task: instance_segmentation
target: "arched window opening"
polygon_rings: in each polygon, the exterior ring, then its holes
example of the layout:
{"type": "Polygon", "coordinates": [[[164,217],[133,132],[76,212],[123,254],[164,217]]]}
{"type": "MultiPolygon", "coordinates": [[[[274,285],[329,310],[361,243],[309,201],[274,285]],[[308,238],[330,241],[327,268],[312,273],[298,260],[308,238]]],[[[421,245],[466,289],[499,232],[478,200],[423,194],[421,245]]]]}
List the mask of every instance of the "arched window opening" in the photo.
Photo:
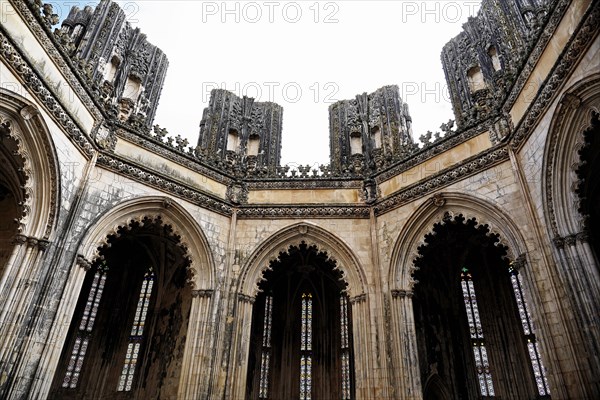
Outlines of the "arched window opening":
{"type": "Polygon", "coordinates": [[[470,92],[473,93],[486,88],[482,72],[479,66],[474,66],[467,71],[467,76],[470,92]]]}
{"type": "Polygon", "coordinates": [[[491,397],[495,395],[486,347],[484,341],[483,330],[481,324],[475,291],[471,275],[467,268],[463,268],[461,274],[461,283],[469,327],[475,363],[481,396],[487,397],[491,397]]]}
{"type": "MultiPolygon", "coordinates": [[[[528,330],[524,332],[523,316],[528,314],[519,278],[506,260],[507,248],[498,244],[498,236],[490,233],[487,226],[478,224],[475,219],[466,220],[462,215],[454,217],[446,215],[443,222],[434,225],[433,232],[425,236],[425,244],[419,247],[420,257],[415,260],[416,271],[413,278],[419,283],[415,286],[413,300],[420,374],[424,385],[432,375],[436,377],[436,387],[443,388],[449,398],[549,398],[549,392],[539,351],[532,335],[532,324],[527,324],[528,330]]],[[[425,399],[435,399],[440,390],[424,389],[425,399]]]]}
{"type": "Polygon", "coordinates": [[[14,240],[19,231],[18,221],[25,215],[26,194],[25,189],[28,178],[25,173],[25,159],[19,155],[18,142],[11,137],[7,126],[5,127],[0,120],[0,221],[4,221],[0,226],[0,279],[2,276],[7,263],[14,248],[14,240]]]}
{"type": "Polygon", "coordinates": [[[288,252],[281,254],[278,260],[272,262],[271,269],[264,273],[264,279],[259,286],[261,290],[254,305],[246,398],[251,399],[338,399],[349,400],[354,398],[354,380],[350,306],[340,272],[335,269],[335,263],[314,247],[303,243],[298,246],[291,246],[288,252]]]}
{"type": "Polygon", "coordinates": [[[577,186],[576,190],[579,200],[579,213],[583,218],[584,231],[585,229],[589,237],[589,242],[594,253],[597,261],[600,260],[600,232],[597,227],[600,227],[600,180],[596,177],[600,176],[600,115],[596,113],[592,117],[592,125],[584,134],[584,144],[579,152],[580,161],[576,173],[579,180],[577,186]]]}
{"type": "Polygon", "coordinates": [[[132,75],[127,78],[125,87],[123,93],[122,97],[131,100],[135,103],[138,99],[138,98],[142,91],[142,87],[141,80],[137,77],[132,75]]]}
{"type": "Polygon", "coordinates": [[[259,135],[254,134],[250,136],[248,140],[248,146],[247,155],[250,156],[258,156],[259,152],[260,139],[259,135]]]}
{"type": "Polygon", "coordinates": [[[363,150],[362,149],[362,142],[361,133],[359,132],[352,132],[350,135],[350,139],[351,155],[360,154],[362,154],[363,150]]]}
{"type": "Polygon", "coordinates": [[[518,309],[519,315],[523,329],[523,333],[526,339],[529,356],[533,370],[539,396],[549,396],[550,392],[545,369],[542,362],[538,344],[536,338],[534,325],[525,299],[523,294],[521,278],[513,262],[509,267],[509,273],[518,309]]]}
{"type": "Polygon", "coordinates": [[[502,68],[499,56],[497,50],[495,46],[490,46],[488,50],[488,56],[489,56],[492,63],[492,68],[493,66],[494,71],[498,71],[502,69],[502,68]]]}
{"type": "Polygon", "coordinates": [[[149,267],[144,277],[137,304],[134,318],[128,344],[123,367],[119,381],[117,391],[131,391],[135,369],[139,356],[140,349],[144,335],[144,328],[146,321],[154,284],[155,275],[152,267],[149,267]]]}
{"type": "Polygon", "coordinates": [[[239,135],[237,130],[233,129],[229,129],[227,140],[227,151],[230,151],[237,152],[239,147],[239,135]]]}
{"type": "Polygon", "coordinates": [[[371,129],[371,137],[374,148],[375,149],[380,149],[382,146],[382,137],[380,127],[376,126],[371,129]]]}
{"type": "MultiPolygon", "coordinates": [[[[105,64],[104,75],[104,80],[112,83],[116,75],[119,64],[120,64],[117,56],[113,56],[109,62],[105,64]]],[[[127,93],[129,92],[124,92],[127,93]]]]}
{"type": "Polygon", "coordinates": [[[107,263],[103,261],[97,266],[82,316],[78,327],[76,339],[71,352],[71,356],[66,370],[62,385],[63,388],[76,388],[77,386],[91,335],[95,322],[107,277],[108,269],[107,263]]]}
{"type": "Polygon", "coordinates": [[[68,399],[91,398],[97,399],[142,398],[176,398],[183,359],[183,352],[192,300],[191,287],[186,283],[190,261],[177,236],[169,225],[164,225],[160,219],[145,218],[118,228],[117,233],[108,237],[107,244],[99,249],[99,255],[86,275],[49,396],[54,399],[68,399]]]}
{"type": "Polygon", "coordinates": [[[300,349],[301,353],[300,384],[300,400],[310,400],[312,392],[312,293],[303,293],[302,296],[301,321],[301,344],[300,349]]]}

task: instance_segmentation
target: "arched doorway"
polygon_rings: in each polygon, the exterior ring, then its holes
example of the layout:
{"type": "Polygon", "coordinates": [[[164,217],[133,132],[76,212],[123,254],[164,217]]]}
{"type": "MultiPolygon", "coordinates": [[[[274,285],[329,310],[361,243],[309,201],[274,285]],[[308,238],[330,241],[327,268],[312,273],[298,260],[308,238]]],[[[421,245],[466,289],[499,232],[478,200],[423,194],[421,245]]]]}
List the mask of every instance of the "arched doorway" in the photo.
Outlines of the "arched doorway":
{"type": "Polygon", "coordinates": [[[303,242],[298,245],[292,245],[274,261],[263,275],[264,280],[259,284],[260,293],[256,297],[253,309],[246,395],[247,399],[354,399],[354,390],[351,309],[342,274],[327,254],[303,242]]]}
{"type": "Polygon", "coordinates": [[[162,218],[147,218],[135,220],[119,228],[116,233],[108,236],[106,244],[99,249],[99,255],[92,263],[91,269],[87,272],[49,396],[57,399],[152,399],[177,397],[187,328],[192,300],[192,288],[187,284],[190,261],[178,235],[174,234],[171,226],[163,223],[162,218]]]}
{"type": "MultiPolygon", "coordinates": [[[[413,305],[421,380],[424,384],[432,376],[436,376],[436,387],[446,390],[450,398],[548,398],[550,393],[536,338],[533,324],[523,293],[517,263],[510,263],[505,258],[508,249],[499,243],[499,236],[491,233],[486,225],[479,225],[475,218],[467,219],[461,215],[454,217],[446,213],[442,222],[436,223],[432,232],[426,235],[425,242],[418,250],[419,256],[415,261],[414,279],[418,282],[414,288],[413,305]]],[[[424,389],[424,396],[430,394],[432,399],[440,398],[440,391],[424,389]]]]}

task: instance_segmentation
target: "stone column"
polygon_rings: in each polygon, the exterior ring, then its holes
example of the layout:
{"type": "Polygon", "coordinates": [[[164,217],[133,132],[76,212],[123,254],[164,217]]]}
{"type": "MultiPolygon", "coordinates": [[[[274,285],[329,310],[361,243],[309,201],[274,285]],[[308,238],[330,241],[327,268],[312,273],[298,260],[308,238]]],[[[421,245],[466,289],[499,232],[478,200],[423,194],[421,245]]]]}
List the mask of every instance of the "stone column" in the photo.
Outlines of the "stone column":
{"type": "Polygon", "coordinates": [[[591,371],[596,371],[600,369],[600,324],[598,311],[600,307],[600,273],[596,259],[588,242],[587,233],[582,232],[562,237],[556,237],[553,241],[556,247],[559,258],[563,264],[558,269],[565,279],[567,287],[566,292],[573,301],[574,316],[580,330],[583,334],[589,366],[584,363],[577,363],[584,369],[578,373],[589,376],[582,379],[580,387],[584,389],[589,387],[588,395],[595,397],[594,390],[600,390],[600,384],[598,378],[594,374],[590,375],[591,371]]]}
{"type": "Polygon", "coordinates": [[[408,399],[422,399],[422,388],[420,380],[419,362],[418,358],[416,333],[413,309],[412,297],[413,293],[409,290],[392,290],[392,304],[391,308],[395,322],[393,326],[394,342],[394,348],[397,359],[396,365],[399,370],[396,375],[398,378],[398,383],[397,388],[399,392],[395,398],[408,399]]]}
{"type": "Polygon", "coordinates": [[[207,398],[207,384],[209,376],[209,371],[211,367],[210,357],[206,350],[207,339],[212,335],[211,322],[211,301],[213,290],[194,290],[192,293],[192,303],[190,313],[190,319],[188,325],[187,336],[182,365],[181,375],[178,392],[178,397],[184,399],[207,398]]]}
{"type": "Polygon", "coordinates": [[[226,393],[229,391],[227,398],[236,399],[245,399],[248,361],[252,319],[253,305],[256,298],[242,294],[238,294],[235,327],[232,336],[232,341],[231,345],[234,350],[230,359],[231,367],[231,378],[230,382],[231,390],[227,389],[226,393]]]}
{"type": "Polygon", "coordinates": [[[68,332],[72,319],[80,316],[73,315],[76,307],[87,271],[91,269],[91,263],[81,255],[77,255],[75,263],[76,268],[72,268],[57,312],[57,316],[50,333],[48,340],[43,348],[43,352],[37,372],[32,384],[30,395],[34,398],[47,398],[51,385],[60,357],[68,332]]]}
{"type": "Polygon", "coordinates": [[[350,298],[351,308],[353,343],[356,399],[368,399],[373,398],[374,393],[375,373],[373,369],[370,332],[369,328],[371,324],[369,316],[367,298],[366,294],[361,294],[350,298]]]}
{"type": "Polygon", "coordinates": [[[49,243],[47,240],[40,240],[22,235],[18,235],[16,239],[16,245],[0,283],[0,303],[2,307],[0,318],[0,337],[2,341],[0,345],[0,372],[3,379],[15,374],[11,372],[19,352],[14,350],[19,346],[18,340],[20,336],[18,331],[24,327],[24,322],[28,314],[28,310],[35,305],[31,303],[38,283],[42,256],[49,243]]]}

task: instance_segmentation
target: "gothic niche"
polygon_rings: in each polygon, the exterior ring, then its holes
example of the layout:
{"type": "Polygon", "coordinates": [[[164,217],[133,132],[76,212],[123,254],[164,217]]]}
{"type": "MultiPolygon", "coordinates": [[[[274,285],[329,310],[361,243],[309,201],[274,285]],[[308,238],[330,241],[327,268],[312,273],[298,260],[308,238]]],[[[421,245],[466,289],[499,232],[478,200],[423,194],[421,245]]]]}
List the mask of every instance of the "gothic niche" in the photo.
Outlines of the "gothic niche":
{"type": "Polygon", "coordinates": [[[442,222],[435,224],[433,231],[425,237],[425,244],[419,247],[419,257],[415,261],[415,279],[419,282],[415,287],[413,299],[419,362],[424,399],[461,399],[492,398],[515,399],[549,398],[548,383],[542,363],[532,321],[522,289],[523,284],[518,268],[522,262],[512,263],[505,259],[507,248],[499,244],[498,236],[491,233],[486,225],[479,225],[475,219],[466,220],[462,215],[452,218],[447,214],[442,222]]]}
{"type": "Polygon", "coordinates": [[[147,218],[119,228],[116,234],[108,236],[107,244],[100,248],[100,255],[93,263],[85,278],[53,383],[50,398],[57,399],[176,399],[191,303],[191,287],[187,283],[190,260],[170,225],[164,225],[160,218],[155,219],[147,218]]]}
{"type": "Polygon", "coordinates": [[[19,154],[17,142],[9,134],[9,126],[0,122],[0,279],[2,275],[14,247],[14,241],[16,236],[19,232],[19,226],[18,222],[24,215],[24,206],[27,196],[24,189],[27,178],[24,172],[25,168],[25,161],[19,154]]]}
{"type": "Polygon", "coordinates": [[[326,253],[318,251],[316,247],[303,242],[298,246],[292,246],[275,261],[271,262],[270,269],[264,273],[264,279],[259,286],[261,291],[254,302],[246,399],[354,399],[354,377],[350,306],[341,272],[335,269],[335,262],[328,258],[326,253]]]}
{"type": "Polygon", "coordinates": [[[584,134],[584,145],[579,153],[580,157],[580,163],[576,172],[579,180],[576,191],[580,200],[579,207],[579,212],[584,218],[584,225],[589,235],[589,242],[595,254],[597,261],[600,256],[600,233],[597,229],[600,225],[600,180],[597,178],[600,173],[600,114],[594,114],[593,118],[592,125],[584,134]]]}

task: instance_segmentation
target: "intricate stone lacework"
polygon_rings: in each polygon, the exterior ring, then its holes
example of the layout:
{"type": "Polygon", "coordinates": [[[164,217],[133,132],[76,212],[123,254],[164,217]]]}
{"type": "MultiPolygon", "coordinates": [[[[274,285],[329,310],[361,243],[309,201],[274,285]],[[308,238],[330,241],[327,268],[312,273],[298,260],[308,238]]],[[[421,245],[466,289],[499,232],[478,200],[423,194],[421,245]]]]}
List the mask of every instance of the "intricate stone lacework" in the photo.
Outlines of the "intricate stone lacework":
{"type": "Polygon", "coordinates": [[[486,347],[485,348],[483,332],[473,283],[471,275],[467,268],[463,268],[461,275],[461,284],[465,305],[475,361],[475,363],[481,396],[487,397],[495,395],[486,347]]]}
{"type": "Polygon", "coordinates": [[[85,356],[89,343],[95,320],[107,277],[108,267],[104,262],[98,268],[94,276],[91,288],[86,303],[70,358],[62,385],[63,388],[76,388],[79,379],[85,356]]]}
{"type": "Polygon", "coordinates": [[[530,358],[534,374],[537,389],[540,396],[549,396],[550,392],[545,369],[542,363],[538,344],[534,333],[535,329],[531,317],[526,301],[523,295],[521,278],[516,267],[515,269],[512,264],[509,268],[510,277],[516,300],[519,314],[524,333],[527,343],[528,354],[530,358]]]}
{"type": "Polygon", "coordinates": [[[153,269],[150,267],[145,274],[140,293],[132,326],[124,363],[117,388],[117,391],[131,391],[135,370],[139,356],[144,329],[153,288],[155,276],[153,269]]]}

